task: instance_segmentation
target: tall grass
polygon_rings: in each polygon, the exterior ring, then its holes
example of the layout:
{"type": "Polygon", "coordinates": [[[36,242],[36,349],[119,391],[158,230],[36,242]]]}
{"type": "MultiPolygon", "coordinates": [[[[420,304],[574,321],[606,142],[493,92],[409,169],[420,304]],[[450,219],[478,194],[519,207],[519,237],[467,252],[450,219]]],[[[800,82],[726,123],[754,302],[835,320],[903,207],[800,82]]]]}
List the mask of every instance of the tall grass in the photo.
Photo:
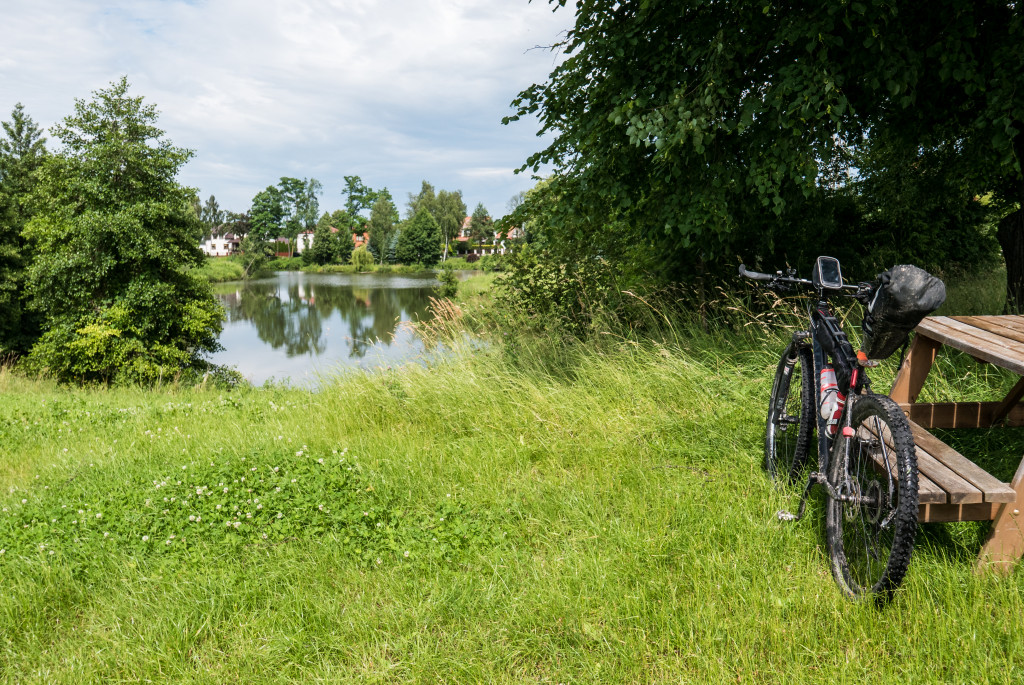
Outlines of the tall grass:
{"type": "Polygon", "coordinates": [[[237,259],[230,257],[207,257],[199,272],[212,283],[237,280],[241,280],[244,276],[244,267],[237,259]]]}
{"type": "MultiPolygon", "coordinates": [[[[926,526],[904,587],[886,611],[844,600],[829,576],[820,499],[799,524],[777,522],[775,511],[793,506],[797,493],[774,488],[760,470],[763,418],[776,358],[787,335],[768,325],[742,326],[744,301],[688,318],[653,309],[662,333],[646,341],[607,334],[594,344],[562,341],[557,352],[543,336],[507,344],[501,331],[485,349],[474,348],[442,360],[378,373],[341,375],[316,393],[279,387],[222,392],[197,388],[72,390],[0,372],[0,550],[0,673],[9,682],[107,682],[112,681],[271,682],[1013,682],[1024,665],[1024,644],[1016,635],[1024,605],[1024,576],[1019,569],[1008,577],[975,576],[972,566],[985,525],[926,526]]],[[[451,331],[474,312],[471,301],[443,304],[451,331]]]]}

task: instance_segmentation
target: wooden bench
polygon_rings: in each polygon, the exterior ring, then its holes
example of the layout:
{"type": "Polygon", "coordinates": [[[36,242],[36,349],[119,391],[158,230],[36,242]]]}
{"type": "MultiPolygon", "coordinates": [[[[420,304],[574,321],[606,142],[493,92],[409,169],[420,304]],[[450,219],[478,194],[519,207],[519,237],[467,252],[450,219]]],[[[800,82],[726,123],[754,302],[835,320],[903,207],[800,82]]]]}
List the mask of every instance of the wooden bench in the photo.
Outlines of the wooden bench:
{"type": "Polygon", "coordinates": [[[916,445],[919,470],[919,517],[921,522],[942,522],[972,520],[993,520],[993,529],[979,556],[978,569],[989,567],[1007,570],[1024,554],[1024,543],[1020,507],[1024,502],[1024,458],[1010,484],[1000,481],[930,433],[929,428],[993,427],[1003,425],[1024,426],[1024,407],[1019,404],[1024,392],[1024,316],[978,316],[974,317],[928,317],[920,324],[909,353],[897,375],[891,395],[908,416],[916,445]],[[917,399],[938,352],[943,345],[963,351],[980,361],[1013,371],[1022,377],[1004,399],[991,402],[964,402],[918,403],[917,399]]]}

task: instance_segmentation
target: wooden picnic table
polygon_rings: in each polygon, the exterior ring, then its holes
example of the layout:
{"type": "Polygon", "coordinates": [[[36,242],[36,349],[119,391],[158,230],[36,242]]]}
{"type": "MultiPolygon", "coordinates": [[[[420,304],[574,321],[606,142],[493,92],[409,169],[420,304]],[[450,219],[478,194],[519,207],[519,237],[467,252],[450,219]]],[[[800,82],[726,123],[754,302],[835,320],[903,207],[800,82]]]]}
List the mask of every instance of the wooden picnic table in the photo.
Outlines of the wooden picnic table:
{"type": "Polygon", "coordinates": [[[993,520],[992,530],[979,555],[978,568],[1009,570],[1024,553],[1020,508],[1024,501],[1024,457],[1010,484],[1000,481],[930,433],[929,428],[949,428],[1009,426],[1024,426],[1024,405],[1019,404],[1024,392],[1024,316],[942,316],[925,318],[919,326],[908,355],[896,376],[891,395],[908,416],[916,445],[919,470],[919,521],[924,522],[942,522],[972,520],[993,520]],[[1005,397],[998,401],[922,403],[916,401],[942,345],[960,350],[980,361],[1010,370],[1022,377],[1005,397]]]}

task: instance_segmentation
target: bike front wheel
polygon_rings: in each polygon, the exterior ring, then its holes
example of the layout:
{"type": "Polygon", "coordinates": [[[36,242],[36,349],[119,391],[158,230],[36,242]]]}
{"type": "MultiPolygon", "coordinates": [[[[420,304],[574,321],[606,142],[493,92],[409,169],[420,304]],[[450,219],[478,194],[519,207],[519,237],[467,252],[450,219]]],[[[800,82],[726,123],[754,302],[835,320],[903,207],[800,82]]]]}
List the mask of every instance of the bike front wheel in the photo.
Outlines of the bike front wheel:
{"type": "Polygon", "coordinates": [[[834,578],[842,590],[851,597],[874,596],[879,603],[888,602],[904,578],[914,546],[918,520],[918,472],[914,441],[907,421],[897,404],[886,396],[868,395],[854,398],[851,421],[854,434],[849,440],[849,459],[844,458],[844,440],[837,438],[829,469],[829,481],[839,498],[829,497],[826,513],[826,528],[834,578]]]}
{"type": "Polygon", "coordinates": [[[764,467],[772,479],[785,484],[789,484],[797,481],[807,460],[815,424],[813,373],[813,356],[810,348],[793,343],[787,348],[778,364],[770,398],[765,435],[764,467]]]}

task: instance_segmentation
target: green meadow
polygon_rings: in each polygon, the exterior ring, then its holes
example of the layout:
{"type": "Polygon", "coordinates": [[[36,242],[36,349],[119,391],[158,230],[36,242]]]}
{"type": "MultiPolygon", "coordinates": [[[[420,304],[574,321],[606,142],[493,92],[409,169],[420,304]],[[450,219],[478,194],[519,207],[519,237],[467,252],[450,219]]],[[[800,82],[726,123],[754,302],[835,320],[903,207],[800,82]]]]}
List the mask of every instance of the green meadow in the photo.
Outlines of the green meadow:
{"type": "MultiPolygon", "coordinates": [[[[68,388],[4,371],[0,377],[0,675],[6,682],[609,682],[1017,682],[1024,666],[1024,573],[977,575],[973,563],[988,524],[923,525],[906,583],[888,608],[845,600],[830,578],[821,498],[811,499],[809,516],[797,523],[779,523],[774,513],[796,505],[797,493],[773,487],[759,466],[766,399],[784,332],[725,324],[707,329],[680,320],[655,339],[562,345],[554,365],[543,341],[459,352],[444,361],[330,378],[319,392],[277,387],[68,388]]],[[[964,357],[940,363],[931,392],[982,398],[999,394],[1015,380],[964,357]]],[[[962,450],[985,449],[988,469],[1008,480],[1024,447],[1024,434],[983,432],[965,435],[962,450]]],[[[892,361],[876,373],[876,387],[892,380],[892,361]]]]}

